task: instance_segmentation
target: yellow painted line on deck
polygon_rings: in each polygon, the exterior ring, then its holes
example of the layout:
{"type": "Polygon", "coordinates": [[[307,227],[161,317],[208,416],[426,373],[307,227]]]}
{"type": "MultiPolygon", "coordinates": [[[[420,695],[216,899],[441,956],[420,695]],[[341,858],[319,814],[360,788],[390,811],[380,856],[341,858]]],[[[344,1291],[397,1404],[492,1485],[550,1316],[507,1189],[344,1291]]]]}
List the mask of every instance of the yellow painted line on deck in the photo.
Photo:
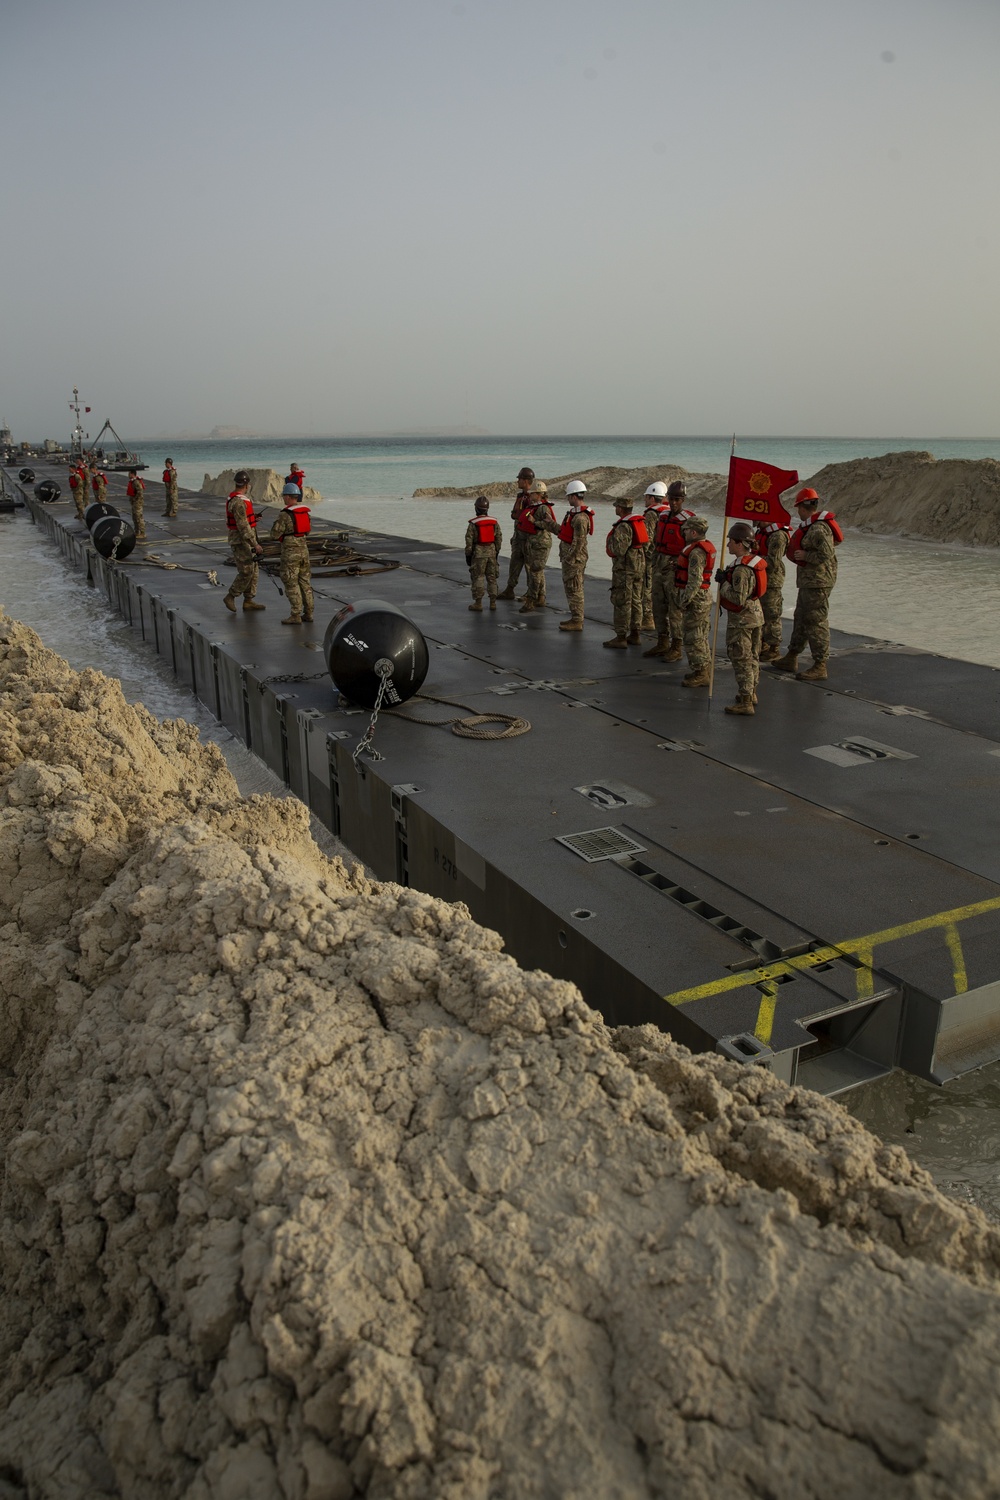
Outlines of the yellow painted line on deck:
{"type": "Polygon", "coordinates": [[[664,996],[666,1003],[676,1006],[743,988],[762,985],[781,976],[806,971],[843,956],[857,957],[864,966],[858,969],[858,998],[864,998],[874,993],[874,977],[871,971],[874,950],[879,947],[936,928],[943,928],[951,956],[957,994],[967,989],[967,976],[957,924],[1000,908],[1000,896],[963,906],[814,950],[808,953],[779,960],[664,996]]]}
{"type": "Polygon", "coordinates": [[[767,986],[759,1006],[757,1019],[754,1030],[754,1036],[764,1044],[769,1044],[771,1037],[777,997],[777,986],[767,986]]]}

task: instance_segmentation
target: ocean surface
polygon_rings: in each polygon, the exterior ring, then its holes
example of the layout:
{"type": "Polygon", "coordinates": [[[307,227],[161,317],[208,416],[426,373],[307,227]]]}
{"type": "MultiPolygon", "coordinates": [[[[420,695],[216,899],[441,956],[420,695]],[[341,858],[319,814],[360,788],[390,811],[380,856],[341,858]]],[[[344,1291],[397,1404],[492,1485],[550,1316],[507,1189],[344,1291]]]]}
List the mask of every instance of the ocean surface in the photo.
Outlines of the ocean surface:
{"type": "MultiPolygon", "coordinates": [[[[269,467],[285,474],[294,459],[306,470],[306,481],[328,499],[387,500],[411,497],[416,488],[464,486],[513,479],[521,465],[531,466],[540,478],[603,465],[627,468],[659,464],[677,465],[695,473],[727,473],[732,435],[710,437],[652,436],[545,437],[513,436],[463,438],[249,439],[237,441],[141,440],[136,444],[156,474],[168,454],[175,460],[182,486],[199,490],[204,476],[234,467],[269,467]]],[[[803,480],[829,463],[909,449],[929,450],[938,458],[1000,458],[1000,439],[882,438],[737,437],[737,454],[797,470],[803,480]]]]}

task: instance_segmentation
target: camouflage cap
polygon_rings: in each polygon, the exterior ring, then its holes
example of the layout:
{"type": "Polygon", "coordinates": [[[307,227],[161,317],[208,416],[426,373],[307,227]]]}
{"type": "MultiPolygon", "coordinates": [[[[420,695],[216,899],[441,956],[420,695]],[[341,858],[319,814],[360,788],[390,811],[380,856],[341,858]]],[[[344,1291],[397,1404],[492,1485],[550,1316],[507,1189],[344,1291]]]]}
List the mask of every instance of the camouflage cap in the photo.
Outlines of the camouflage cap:
{"type": "Polygon", "coordinates": [[[703,517],[695,515],[685,519],[682,527],[682,531],[695,531],[701,535],[706,535],[708,530],[708,521],[703,517]]]}

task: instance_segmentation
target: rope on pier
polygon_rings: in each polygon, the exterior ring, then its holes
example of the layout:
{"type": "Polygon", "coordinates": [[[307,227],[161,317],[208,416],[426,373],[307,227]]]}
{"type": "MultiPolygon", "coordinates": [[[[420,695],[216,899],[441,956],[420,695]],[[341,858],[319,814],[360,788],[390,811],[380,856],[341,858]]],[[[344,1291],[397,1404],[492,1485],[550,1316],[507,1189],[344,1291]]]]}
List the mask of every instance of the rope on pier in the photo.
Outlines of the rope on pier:
{"type": "Polygon", "coordinates": [[[425,694],[416,694],[407,704],[424,702],[438,704],[461,709],[465,717],[455,715],[447,718],[429,719],[417,717],[402,711],[403,706],[384,710],[395,718],[430,727],[450,727],[452,733],[461,737],[484,740],[497,740],[514,738],[530,731],[531,727],[530,721],[519,716],[499,713],[480,714],[466,705],[450,700],[425,694]]]}

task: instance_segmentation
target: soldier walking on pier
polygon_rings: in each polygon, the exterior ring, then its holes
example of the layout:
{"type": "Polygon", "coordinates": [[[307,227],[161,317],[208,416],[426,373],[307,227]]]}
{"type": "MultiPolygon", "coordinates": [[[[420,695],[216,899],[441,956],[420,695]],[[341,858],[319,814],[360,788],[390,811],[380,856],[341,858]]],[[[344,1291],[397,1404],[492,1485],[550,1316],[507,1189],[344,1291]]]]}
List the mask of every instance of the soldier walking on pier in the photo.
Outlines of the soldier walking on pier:
{"type": "Polygon", "coordinates": [[[528,467],[522,467],[517,476],[517,491],[511,513],[515,526],[512,536],[508,578],[504,589],[497,597],[501,599],[512,601],[515,597],[515,591],[524,563],[524,536],[517,528],[517,522],[523,509],[528,505],[531,486],[535,478],[534,471],[528,467]]]}
{"type": "Polygon", "coordinates": [[[237,576],[224,597],[223,604],[232,612],[236,611],[235,599],[242,594],[244,598],[243,612],[261,610],[267,607],[255,601],[259,575],[258,559],[264,550],[257,540],[256,530],[257,518],[248,492],[249,476],[246,470],[238,470],[234,476],[235,487],[227,499],[226,517],[232,551],[237,567],[237,576]]]}
{"type": "Polygon", "coordinates": [[[162,478],[165,489],[165,510],[163,514],[165,518],[176,517],[178,501],[178,478],[176,469],[172,458],[166,457],[162,478]]]}
{"type": "Polygon", "coordinates": [[[473,601],[468,607],[472,612],[482,612],[482,601],[484,590],[488,592],[490,611],[495,610],[497,595],[498,573],[498,559],[502,538],[501,530],[497,521],[489,515],[489,500],[481,495],[475,500],[474,516],[468,523],[465,536],[465,556],[470,573],[473,601]]]}
{"type": "Polygon", "coordinates": [[[639,644],[642,613],[642,595],[645,567],[645,547],[648,537],[643,518],[632,514],[632,501],[625,496],[615,500],[616,521],[607,536],[606,551],[612,562],[612,583],[610,592],[614,613],[615,636],[602,644],[609,649],[625,649],[628,645],[639,644]]]}
{"type": "Polygon", "coordinates": [[[738,522],[729,530],[727,552],[736,560],[727,568],[718,570],[715,576],[720,586],[719,600],[727,615],[726,644],[728,657],[733,666],[737,689],[736,702],[725,709],[727,714],[752,716],[755,710],[764,615],[761,602],[768,590],[768,573],[766,560],[754,549],[754,533],[746,522],[738,522]]]}
{"type": "Polygon", "coordinates": [[[801,523],[788,544],[788,554],[796,564],[798,591],[791,636],[786,654],[773,662],[773,669],[794,673],[801,681],[826,681],[830,644],[828,617],[829,598],[837,579],[837,559],[835,549],[844,537],[833,513],[819,509],[819,495],[810,487],[799,491],[794,504],[801,523]],[[796,672],[798,656],[808,642],[813,658],[812,667],[802,672],[796,672]]]}
{"type": "Polygon", "coordinates": [[[284,508],[278,515],[271,528],[270,538],[281,543],[280,564],[280,576],[289,606],[289,616],[282,620],[281,624],[292,625],[313,620],[314,597],[311,582],[311,569],[307,538],[311,530],[311,515],[309,507],[302,503],[302,490],[294,483],[285,483],[283,490],[284,508]]]}
{"type": "Polygon", "coordinates": [[[130,501],[133,524],[137,541],[145,540],[146,536],[144,524],[144,498],[145,484],[136,469],[130,469],[126,493],[130,501]]]}
{"type": "Polygon", "coordinates": [[[687,656],[689,671],[682,681],[683,687],[694,688],[708,685],[710,681],[710,664],[709,629],[711,610],[709,591],[712,582],[716,548],[707,539],[708,522],[702,517],[691,515],[683,526],[684,545],[675,565],[674,580],[683,621],[683,646],[687,656]]]}

